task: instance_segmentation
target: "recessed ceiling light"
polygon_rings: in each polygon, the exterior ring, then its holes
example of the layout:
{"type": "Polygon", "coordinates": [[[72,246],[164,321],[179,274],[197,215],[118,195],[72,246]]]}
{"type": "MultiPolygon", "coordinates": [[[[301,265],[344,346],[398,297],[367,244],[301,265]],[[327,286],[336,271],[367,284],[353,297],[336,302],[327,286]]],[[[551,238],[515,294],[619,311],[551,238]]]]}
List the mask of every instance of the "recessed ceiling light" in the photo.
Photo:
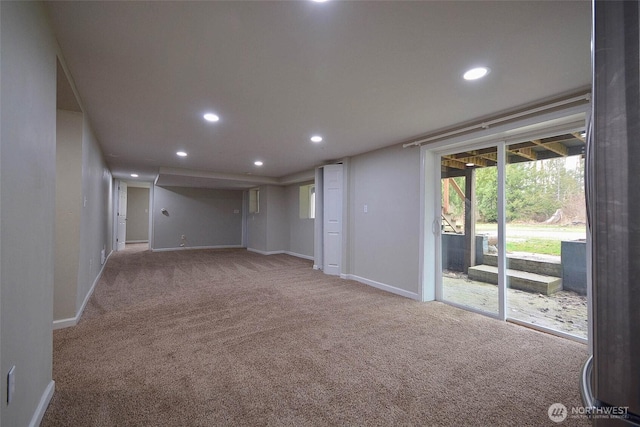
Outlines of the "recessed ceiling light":
{"type": "Polygon", "coordinates": [[[323,3],[329,1],[327,0],[311,0],[314,2],[319,3],[323,3]]]}
{"type": "Polygon", "coordinates": [[[262,166],[263,164],[263,162],[261,161],[255,161],[254,164],[256,166],[262,166]]]}
{"type": "Polygon", "coordinates": [[[137,178],[139,175],[134,173],[133,174],[132,172],[131,177],[137,178]]]}
{"type": "Polygon", "coordinates": [[[177,155],[181,157],[186,157],[187,155],[187,153],[183,151],[179,151],[175,153],[177,154],[175,155],[177,155]]]}
{"type": "Polygon", "coordinates": [[[207,113],[203,115],[204,119],[210,122],[215,122],[219,121],[219,116],[215,114],[211,113],[207,113]]]}
{"type": "Polygon", "coordinates": [[[310,139],[312,142],[317,143],[321,142],[323,139],[322,137],[318,135],[315,135],[310,138],[310,139]]]}
{"type": "Polygon", "coordinates": [[[489,73],[489,69],[485,67],[479,67],[471,69],[464,73],[463,78],[466,80],[474,80],[479,79],[485,76],[489,73]]]}

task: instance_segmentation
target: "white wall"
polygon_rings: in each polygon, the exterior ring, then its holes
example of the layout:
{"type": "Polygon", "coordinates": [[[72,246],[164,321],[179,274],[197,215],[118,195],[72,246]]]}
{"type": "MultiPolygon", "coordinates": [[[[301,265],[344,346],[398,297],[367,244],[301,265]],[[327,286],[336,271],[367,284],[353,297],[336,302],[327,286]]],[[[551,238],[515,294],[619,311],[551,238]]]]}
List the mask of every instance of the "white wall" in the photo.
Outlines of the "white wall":
{"type": "Polygon", "coordinates": [[[314,219],[306,218],[300,218],[300,186],[311,184],[314,182],[312,181],[288,186],[285,189],[286,216],[288,231],[288,240],[287,251],[294,254],[302,255],[306,257],[314,257],[314,219]]]}
{"type": "Polygon", "coordinates": [[[349,162],[348,185],[348,204],[347,273],[359,278],[389,286],[401,290],[404,295],[417,298],[419,285],[419,232],[420,210],[420,155],[418,149],[403,149],[400,145],[352,157],[349,162]],[[368,206],[368,212],[364,213],[364,204],[368,206]]]}
{"type": "Polygon", "coordinates": [[[25,426],[38,421],[53,391],[52,372],[52,330],[54,269],[56,133],[56,46],[42,4],[33,2],[0,2],[1,77],[0,164],[0,380],[0,423],[4,426],[25,426]],[[6,374],[15,365],[15,399],[6,405],[7,391],[6,374]]]}
{"type": "Polygon", "coordinates": [[[82,163],[83,113],[57,109],[56,147],[56,188],[55,257],[54,302],[53,314],[55,319],[66,319],[76,316],[76,304],[80,242],[81,203],[82,163]]]}
{"type": "Polygon", "coordinates": [[[155,186],[153,200],[153,249],[164,249],[179,248],[182,241],[180,236],[185,235],[184,247],[239,247],[242,243],[242,208],[243,196],[242,191],[220,190],[197,188],[167,187],[155,186]],[[163,215],[161,211],[164,207],[168,211],[168,216],[163,215]]]}

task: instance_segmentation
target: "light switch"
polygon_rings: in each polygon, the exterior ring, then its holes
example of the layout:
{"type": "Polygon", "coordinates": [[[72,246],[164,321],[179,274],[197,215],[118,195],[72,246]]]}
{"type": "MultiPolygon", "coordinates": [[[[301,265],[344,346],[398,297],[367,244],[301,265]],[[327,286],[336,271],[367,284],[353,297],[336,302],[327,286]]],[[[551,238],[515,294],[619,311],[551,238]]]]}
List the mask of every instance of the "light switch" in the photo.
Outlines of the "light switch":
{"type": "Polygon", "coordinates": [[[364,210],[363,208],[364,213],[367,213],[368,211],[368,205],[366,204],[364,204],[364,210]]]}

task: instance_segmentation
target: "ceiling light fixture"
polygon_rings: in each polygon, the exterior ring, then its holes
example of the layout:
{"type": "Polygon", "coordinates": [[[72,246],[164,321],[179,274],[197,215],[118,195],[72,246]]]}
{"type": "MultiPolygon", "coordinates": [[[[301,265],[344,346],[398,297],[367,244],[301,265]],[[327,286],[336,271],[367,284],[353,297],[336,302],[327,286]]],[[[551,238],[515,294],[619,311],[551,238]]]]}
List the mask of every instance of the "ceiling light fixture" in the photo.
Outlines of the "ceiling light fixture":
{"type": "Polygon", "coordinates": [[[327,0],[311,0],[314,2],[319,3],[323,3],[329,1],[327,0]]]}
{"type": "Polygon", "coordinates": [[[466,80],[476,80],[486,76],[489,72],[489,68],[485,67],[479,67],[471,69],[464,73],[463,78],[466,80]]]}
{"type": "Polygon", "coordinates": [[[466,163],[466,166],[468,167],[472,167],[476,164],[472,163],[466,163]]]}
{"type": "Polygon", "coordinates": [[[255,161],[254,164],[256,166],[262,166],[263,164],[263,162],[261,161],[255,161]]]}
{"type": "Polygon", "coordinates": [[[312,142],[317,143],[321,142],[323,139],[322,137],[318,135],[315,135],[310,138],[310,139],[312,142]]]}
{"type": "Polygon", "coordinates": [[[175,155],[177,155],[181,157],[186,157],[187,155],[187,153],[183,151],[179,151],[175,153],[177,154],[175,155]]]}
{"type": "Polygon", "coordinates": [[[219,116],[215,114],[211,113],[207,113],[203,115],[204,119],[210,122],[215,122],[219,121],[219,116]]]}
{"type": "Polygon", "coordinates": [[[132,172],[131,177],[137,178],[139,175],[134,173],[133,174],[132,172]]]}

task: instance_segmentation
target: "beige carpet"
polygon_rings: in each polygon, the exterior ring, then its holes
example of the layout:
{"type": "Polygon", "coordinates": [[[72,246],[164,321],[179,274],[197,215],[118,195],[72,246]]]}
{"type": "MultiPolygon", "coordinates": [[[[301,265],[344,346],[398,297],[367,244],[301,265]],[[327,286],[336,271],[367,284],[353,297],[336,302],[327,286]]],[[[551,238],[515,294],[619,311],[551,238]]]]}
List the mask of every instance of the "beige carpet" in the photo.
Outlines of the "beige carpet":
{"type": "MultiPolygon", "coordinates": [[[[548,405],[559,401],[568,407],[580,405],[578,386],[579,368],[588,355],[584,345],[436,303],[420,303],[353,282],[330,277],[311,269],[311,262],[284,255],[263,256],[242,250],[210,250],[151,253],[146,251],[129,250],[113,254],[78,326],[54,332],[54,377],[57,389],[43,421],[42,426],[226,426],[252,425],[291,426],[390,426],[394,425],[531,426],[554,425],[547,416],[548,405]]],[[[589,425],[571,418],[561,425],[589,425]]]]}

